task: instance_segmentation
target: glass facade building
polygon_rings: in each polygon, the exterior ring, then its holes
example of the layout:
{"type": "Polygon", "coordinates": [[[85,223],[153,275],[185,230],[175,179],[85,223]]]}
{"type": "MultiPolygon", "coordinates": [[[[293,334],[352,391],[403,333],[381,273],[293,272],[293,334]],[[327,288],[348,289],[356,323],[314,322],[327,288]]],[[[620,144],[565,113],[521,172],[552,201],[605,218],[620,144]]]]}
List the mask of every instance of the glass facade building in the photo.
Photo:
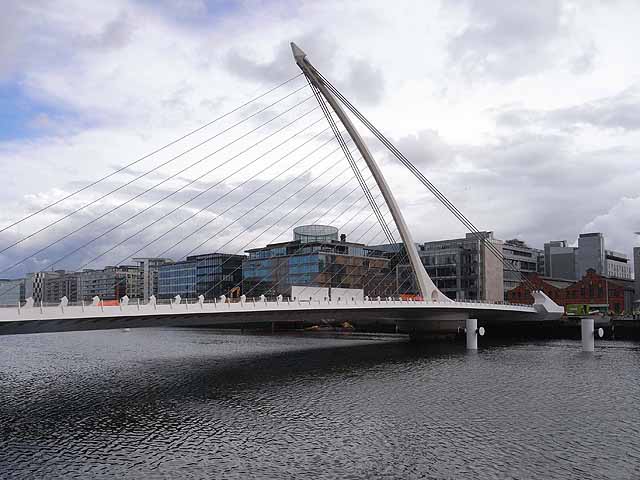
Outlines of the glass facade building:
{"type": "Polygon", "coordinates": [[[206,254],[190,256],[184,261],[159,266],[158,289],[158,295],[160,299],[169,299],[179,295],[183,298],[194,300],[201,294],[207,299],[215,298],[224,294],[229,297],[240,297],[242,285],[242,263],[245,256],[219,253],[206,254]]]}
{"type": "Polygon", "coordinates": [[[265,247],[248,250],[249,257],[245,261],[243,267],[243,292],[249,297],[262,295],[273,296],[281,295],[290,296],[292,286],[309,286],[313,287],[363,289],[365,295],[374,296],[388,291],[384,282],[388,273],[388,261],[383,252],[377,251],[362,244],[347,242],[344,236],[339,241],[337,229],[325,226],[315,229],[309,226],[295,228],[293,241],[269,245],[265,247]]]}
{"type": "Polygon", "coordinates": [[[25,283],[24,279],[0,279],[0,306],[11,306],[15,307],[19,302],[24,302],[25,298],[25,283]]]}
{"type": "Polygon", "coordinates": [[[194,299],[197,297],[196,290],[196,265],[194,261],[183,261],[170,264],[166,264],[159,267],[158,284],[158,298],[163,299],[173,299],[177,294],[183,298],[194,299]]]}
{"type": "MultiPolygon", "coordinates": [[[[441,292],[453,300],[482,300],[499,301],[504,299],[503,264],[485,247],[484,242],[472,234],[467,234],[464,238],[427,242],[417,245],[418,252],[427,273],[441,292]]],[[[408,294],[417,294],[418,288],[412,269],[408,264],[403,244],[391,245],[387,244],[374,247],[385,251],[390,259],[390,267],[394,272],[397,291],[408,294]]],[[[502,250],[502,242],[493,238],[493,232],[479,232],[483,237],[494,244],[498,250],[502,250]]]]}

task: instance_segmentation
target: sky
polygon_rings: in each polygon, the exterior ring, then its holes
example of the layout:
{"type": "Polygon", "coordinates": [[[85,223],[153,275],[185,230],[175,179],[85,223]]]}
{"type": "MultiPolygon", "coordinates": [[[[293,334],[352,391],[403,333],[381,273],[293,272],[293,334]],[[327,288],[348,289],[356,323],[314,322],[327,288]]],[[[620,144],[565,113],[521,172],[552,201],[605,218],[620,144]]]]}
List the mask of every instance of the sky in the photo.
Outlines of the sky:
{"type": "MultiPolygon", "coordinates": [[[[633,1],[571,1],[505,2],[497,0],[395,1],[391,9],[388,1],[301,1],[113,0],[105,3],[75,0],[7,0],[0,18],[0,160],[4,187],[0,192],[0,226],[5,226],[173,140],[299,73],[288,46],[294,40],[322,72],[481,230],[492,230],[499,239],[518,238],[539,249],[550,239],[575,243],[580,232],[604,232],[607,248],[631,254],[640,226],[640,66],[637,60],[637,27],[640,23],[640,5],[633,1]]],[[[212,193],[238,189],[197,218],[232,219],[223,207],[247,216],[230,228],[203,227],[198,236],[221,241],[203,245],[204,252],[230,245],[242,249],[234,235],[263,231],[251,223],[269,215],[268,203],[294,172],[304,180],[321,168],[291,167],[254,196],[266,202],[250,212],[247,205],[232,206],[253,185],[239,182],[260,165],[247,156],[229,163],[246,169],[231,180],[219,172],[203,178],[204,163],[109,214],[110,210],[178,169],[177,165],[161,168],[89,207],[83,206],[183,150],[175,146],[0,234],[0,246],[11,244],[47,226],[45,230],[0,254],[0,266],[19,265],[0,274],[8,278],[43,268],[78,248],[54,267],[74,269],[136,232],[145,220],[159,220],[120,248],[105,254],[88,266],[111,264],[161,236],[164,231],[210,203],[203,196],[168,220],[158,217],[219,180],[212,193]],[[138,218],[81,249],[82,245],[136,213],[138,218]],[[196,182],[153,209],[144,209],[187,182],[196,182]],[[35,255],[37,251],[96,218],[91,225],[35,255]]],[[[359,125],[400,204],[417,242],[463,236],[466,229],[359,125]]],[[[247,123],[253,125],[310,94],[305,89],[272,108],[269,102],[305,84],[299,77],[257,103],[267,109],[247,123]]],[[[218,131],[243,117],[238,112],[215,125],[218,131]]],[[[291,235],[257,237],[250,247],[291,235]]],[[[152,250],[140,249],[140,255],[154,255],[162,251],[159,239],[152,250]]],[[[251,144],[247,138],[226,150],[238,152],[251,144]]],[[[254,177],[256,188],[270,178],[264,173],[254,177]]],[[[219,149],[231,138],[231,132],[217,138],[219,149]]],[[[316,110],[299,122],[315,120],[316,110]]],[[[188,140],[207,139],[203,131],[188,140]]],[[[273,126],[295,118],[283,116],[273,126]]],[[[297,137],[310,139],[311,129],[297,137]]],[[[297,109],[315,107],[308,101],[297,109]]]]}

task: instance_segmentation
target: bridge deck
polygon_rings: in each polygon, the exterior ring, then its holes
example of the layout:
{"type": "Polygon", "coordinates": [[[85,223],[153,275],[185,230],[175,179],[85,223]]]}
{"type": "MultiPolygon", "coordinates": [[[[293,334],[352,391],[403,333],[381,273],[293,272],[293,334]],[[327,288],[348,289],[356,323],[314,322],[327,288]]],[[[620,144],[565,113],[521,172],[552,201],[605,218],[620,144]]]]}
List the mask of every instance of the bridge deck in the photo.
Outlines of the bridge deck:
{"type": "Polygon", "coordinates": [[[10,334],[143,327],[209,325],[213,326],[246,325],[277,322],[317,323],[321,321],[348,321],[355,324],[376,323],[409,323],[414,326],[428,327],[448,321],[449,329],[457,329],[466,318],[499,319],[518,321],[537,321],[549,319],[530,305],[520,305],[464,302],[425,302],[392,300],[343,302],[303,301],[224,303],[193,303],[145,305],[95,306],[61,306],[0,308],[0,334],[10,334]]]}

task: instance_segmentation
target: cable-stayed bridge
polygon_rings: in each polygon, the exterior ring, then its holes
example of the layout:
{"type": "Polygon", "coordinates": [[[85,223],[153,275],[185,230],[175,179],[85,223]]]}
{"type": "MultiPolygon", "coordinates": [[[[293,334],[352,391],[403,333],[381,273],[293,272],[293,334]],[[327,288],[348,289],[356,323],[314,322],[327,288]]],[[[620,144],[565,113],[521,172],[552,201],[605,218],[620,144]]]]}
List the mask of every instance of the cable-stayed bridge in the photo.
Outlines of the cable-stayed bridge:
{"type": "MultiPolygon", "coordinates": [[[[534,305],[516,305],[478,300],[454,301],[441,292],[425,270],[408,225],[380,167],[353,122],[362,124],[406,170],[419,180],[507,269],[512,269],[499,250],[357,108],[312,65],[302,50],[292,43],[293,55],[301,73],[163,146],[0,229],[9,240],[2,244],[2,276],[34,264],[45,270],[71,266],[76,272],[92,268],[99,262],[115,258],[118,266],[139,255],[187,259],[205,249],[228,253],[228,259],[268,242],[276,251],[294,226],[305,224],[337,224],[349,239],[342,247],[358,264],[299,265],[280,276],[278,258],[265,258],[248,282],[240,264],[231,271],[219,264],[212,281],[198,286],[197,299],[177,296],[169,302],[131,300],[121,278],[108,287],[117,300],[115,305],[96,295],[91,301],[70,303],[64,296],[57,305],[46,305],[31,298],[0,310],[0,334],[7,334],[150,326],[195,325],[237,326],[279,322],[349,321],[354,324],[393,324],[403,332],[451,332],[462,328],[468,318],[509,322],[555,320],[564,310],[530,284],[534,305]],[[321,294],[350,287],[362,290],[362,295],[338,296],[321,294]],[[281,293],[299,281],[303,289],[294,300],[281,293]],[[400,282],[391,266],[408,265],[410,274],[400,282]],[[397,248],[385,256],[369,245],[384,244],[397,248]],[[16,232],[30,227],[29,233],[19,236],[16,232]],[[243,292],[231,303],[233,292],[243,292]]],[[[315,255],[329,258],[320,244],[301,242],[289,256],[315,255]]]]}

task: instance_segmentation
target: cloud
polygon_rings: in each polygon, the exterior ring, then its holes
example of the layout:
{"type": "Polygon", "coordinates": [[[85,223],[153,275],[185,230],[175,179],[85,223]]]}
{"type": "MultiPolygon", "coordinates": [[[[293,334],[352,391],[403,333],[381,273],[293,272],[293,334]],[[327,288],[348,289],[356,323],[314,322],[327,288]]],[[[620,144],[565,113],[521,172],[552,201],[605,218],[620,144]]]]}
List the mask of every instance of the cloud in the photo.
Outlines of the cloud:
{"type": "Polygon", "coordinates": [[[500,112],[496,118],[497,125],[514,127],[516,128],[528,125],[536,124],[551,128],[566,130],[586,125],[607,129],[636,130],[640,129],[640,85],[635,84],[615,95],[599,99],[585,103],[564,108],[546,111],[527,109],[506,109],[500,112]]]}
{"type": "Polygon", "coordinates": [[[381,69],[374,67],[365,61],[361,60],[353,60],[350,65],[350,70],[344,86],[348,91],[353,92],[354,100],[369,104],[378,104],[384,96],[385,82],[381,69]]]}
{"type": "MultiPolygon", "coordinates": [[[[277,3],[259,2],[114,0],[110,2],[86,2],[79,0],[32,1],[3,4],[10,15],[0,19],[0,98],[5,98],[2,121],[9,123],[0,142],[0,165],[3,169],[1,226],[6,224],[208,122],[298,72],[288,42],[297,41],[319,69],[379,127],[478,227],[495,231],[500,238],[518,237],[537,247],[551,238],[573,238],[588,225],[610,232],[616,217],[629,218],[628,207],[614,207],[626,199],[635,199],[640,178],[636,163],[640,155],[638,88],[627,83],[640,75],[631,45],[640,12],[631,2],[614,9],[597,4],[584,8],[562,1],[513,6],[506,2],[465,0],[403,4],[390,10],[386,1],[277,3]],[[17,116],[19,102],[25,113],[17,116]]],[[[226,172],[202,178],[140,219],[109,235],[68,262],[70,269],[103,250],[238,168],[241,172],[99,261],[108,264],[150,241],[272,161],[270,156],[249,165],[249,154],[227,166],[226,172]]],[[[407,170],[380,149],[374,151],[418,241],[465,235],[465,231],[407,170]]],[[[58,237],[243,134],[285,107],[283,103],[152,174],[0,260],[1,266],[58,237]]],[[[64,205],[0,235],[0,244],[16,239],[185,150],[181,142],[64,205]]],[[[38,257],[28,268],[34,269],[133,214],[206,171],[208,163],[185,172],[105,219],[100,229],[90,229],[38,257]]],[[[265,198],[268,203],[248,214],[248,203],[224,215],[217,227],[247,214],[204,248],[214,250],[267,212],[281,197],[273,192],[283,183],[276,182],[253,197],[253,204],[265,198]]],[[[267,171],[144,252],[153,255],[233,202],[281,170],[267,171]]],[[[194,145],[305,83],[301,77],[282,90],[223,119],[189,139],[194,145]]],[[[276,122],[217,155],[217,163],[229,158],[284,123],[276,122]]],[[[364,201],[337,218],[340,223],[355,215],[347,229],[355,227],[364,201]]],[[[251,153],[255,157],[285,137],[275,137],[251,153]]],[[[193,239],[195,245],[217,230],[206,228],[193,239]]],[[[327,208],[338,198],[320,195],[321,208],[327,208]]],[[[304,199],[303,191],[284,206],[289,210],[304,199]]],[[[303,206],[284,221],[293,222],[307,207],[303,206]]],[[[328,223],[339,213],[338,208],[321,220],[328,223]]],[[[320,212],[305,216],[303,222],[315,221],[320,212]]],[[[285,161],[293,169],[298,156],[285,161]]],[[[257,244],[272,241],[268,233],[257,244]]]]}
{"type": "Polygon", "coordinates": [[[569,60],[569,64],[571,72],[577,75],[584,74],[593,71],[598,54],[598,51],[593,40],[583,47],[583,49],[576,56],[569,60]]]}
{"type": "Polygon", "coordinates": [[[452,146],[448,145],[435,130],[426,129],[398,139],[393,142],[400,151],[413,163],[419,167],[432,168],[437,165],[448,165],[453,159],[454,151],[452,146]]]}
{"type": "Polygon", "coordinates": [[[461,3],[468,9],[469,20],[463,31],[453,37],[448,47],[451,60],[470,77],[487,77],[502,80],[510,80],[543,70],[553,63],[554,56],[551,51],[554,41],[562,33],[562,9],[561,2],[557,0],[548,0],[532,3],[505,2],[498,0],[468,0],[461,3]]]}
{"type": "Polygon", "coordinates": [[[121,48],[127,45],[131,40],[135,27],[132,21],[126,13],[122,13],[106,24],[98,34],[85,34],[79,36],[74,44],[82,46],[89,49],[114,48],[121,48]]]}
{"type": "Polygon", "coordinates": [[[606,240],[606,248],[626,253],[632,258],[631,246],[634,245],[636,234],[640,229],[640,196],[634,197],[623,197],[618,201],[606,212],[596,216],[584,225],[580,232],[590,232],[595,231],[604,233],[606,240]]]}
{"type": "Polygon", "coordinates": [[[8,2],[3,8],[3,13],[0,17],[0,83],[12,75],[20,61],[20,56],[19,54],[25,35],[20,13],[21,8],[18,2],[8,2]]]}
{"type": "MultiPolygon", "coordinates": [[[[339,85],[346,91],[352,92],[354,99],[367,104],[378,104],[383,97],[385,88],[385,82],[382,70],[373,66],[365,60],[350,58],[346,60],[347,71],[346,75],[338,75],[341,69],[336,68],[337,59],[336,54],[337,45],[335,40],[319,31],[313,31],[295,38],[295,42],[301,46],[313,61],[314,66],[326,76],[332,79],[336,78],[334,83],[339,85]]],[[[252,52],[246,53],[237,48],[231,49],[226,56],[225,65],[233,73],[239,77],[262,82],[266,81],[277,83],[301,70],[294,64],[289,40],[276,45],[270,59],[265,61],[259,59],[264,53],[252,52]]]]}
{"type": "MultiPolygon", "coordinates": [[[[264,53],[253,52],[245,46],[242,50],[237,47],[230,49],[225,58],[225,66],[234,74],[239,77],[256,81],[274,83],[279,82],[300,72],[293,59],[290,45],[290,41],[285,40],[276,44],[268,60],[262,60],[264,53]]],[[[319,65],[331,63],[334,57],[335,43],[320,32],[314,31],[301,36],[295,39],[305,50],[309,55],[313,55],[314,61],[319,65]]]]}

